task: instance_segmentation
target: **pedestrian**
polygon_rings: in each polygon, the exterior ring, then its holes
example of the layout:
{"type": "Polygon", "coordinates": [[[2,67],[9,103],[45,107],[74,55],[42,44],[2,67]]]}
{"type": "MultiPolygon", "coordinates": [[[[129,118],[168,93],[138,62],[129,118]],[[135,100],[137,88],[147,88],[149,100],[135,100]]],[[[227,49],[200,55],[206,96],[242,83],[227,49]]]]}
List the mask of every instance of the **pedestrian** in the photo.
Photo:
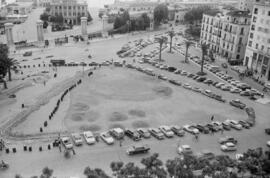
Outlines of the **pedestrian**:
{"type": "Polygon", "coordinates": [[[228,73],[227,69],[226,71],[226,75],[228,73]]]}
{"type": "Polygon", "coordinates": [[[195,140],[198,141],[198,134],[195,134],[195,140]]]}
{"type": "Polygon", "coordinates": [[[122,147],[122,140],[119,141],[119,146],[122,147]]]}
{"type": "Polygon", "coordinates": [[[74,148],[72,148],[73,155],[75,155],[76,154],[74,148]]]}
{"type": "Polygon", "coordinates": [[[23,103],[22,105],[21,105],[23,109],[25,107],[23,103]]]}
{"type": "Polygon", "coordinates": [[[97,136],[95,138],[97,143],[98,141],[99,143],[99,136],[97,136]]]}
{"type": "Polygon", "coordinates": [[[211,116],[211,121],[215,120],[214,119],[214,115],[211,116]]]}
{"type": "Polygon", "coordinates": [[[44,86],[46,86],[46,81],[44,79],[44,86]]]}

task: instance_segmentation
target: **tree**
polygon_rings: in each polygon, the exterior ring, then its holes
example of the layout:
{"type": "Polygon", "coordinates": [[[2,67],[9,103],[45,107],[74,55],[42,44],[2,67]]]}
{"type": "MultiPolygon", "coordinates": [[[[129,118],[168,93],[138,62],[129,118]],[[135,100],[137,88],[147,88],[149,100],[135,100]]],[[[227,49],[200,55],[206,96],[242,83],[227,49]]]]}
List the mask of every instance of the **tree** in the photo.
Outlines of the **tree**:
{"type": "Polygon", "coordinates": [[[169,31],[168,34],[170,38],[170,54],[172,51],[171,52],[172,47],[172,40],[175,35],[175,32],[173,31],[169,31]]]}
{"type": "Polygon", "coordinates": [[[17,70],[19,64],[18,61],[12,58],[7,58],[7,60],[3,62],[6,64],[4,64],[7,68],[8,76],[8,80],[11,81],[12,81],[11,72],[11,71],[18,72],[18,68],[17,70]]]}
{"type": "Polygon", "coordinates": [[[102,20],[102,17],[104,14],[103,10],[102,12],[101,10],[98,15],[100,19],[101,18],[102,20]]]}
{"type": "Polygon", "coordinates": [[[84,171],[84,175],[88,178],[110,178],[103,170],[96,168],[97,169],[92,169],[88,166],[89,167],[86,167],[84,171]]]}
{"type": "Polygon", "coordinates": [[[186,51],[185,56],[185,63],[188,63],[188,51],[190,46],[194,44],[192,43],[194,42],[187,40],[185,42],[186,51]]]}
{"type": "Polygon", "coordinates": [[[154,20],[156,25],[159,25],[161,21],[168,19],[168,7],[164,4],[160,4],[154,8],[154,20]]]}
{"type": "Polygon", "coordinates": [[[119,172],[123,166],[125,164],[122,162],[111,162],[110,166],[112,171],[113,171],[114,175],[118,175],[119,173],[119,172]]]}
{"type": "Polygon", "coordinates": [[[118,29],[119,28],[123,25],[121,19],[121,17],[116,17],[115,21],[114,22],[114,29],[118,29]]]}
{"type": "Polygon", "coordinates": [[[40,177],[41,178],[50,178],[52,176],[53,172],[53,170],[48,168],[49,167],[45,167],[44,169],[43,167],[42,173],[40,177]]]}
{"type": "Polygon", "coordinates": [[[155,40],[158,44],[159,42],[159,61],[161,61],[161,57],[162,49],[163,44],[167,42],[167,38],[163,36],[159,37],[158,36],[155,40]]]}
{"type": "Polygon", "coordinates": [[[200,75],[204,75],[207,74],[203,72],[203,68],[204,64],[205,56],[207,53],[207,51],[209,47],[210,46],[205,43],[202,43],[201,46],[202,55],[201,66],[201,71],[196,74],[200,75]]]}
{"type": "Polygon", "coordinates": [[[146,170],[147,177],[154,177],[161,178],[165,178],[167,177],[167,173],[166,172],[162,166],[163,166],[163,162],[159,159],[158,158],[158,153],[155,153],[149,157],[145,158],[142,159],[141,162],[145,167],[145,172],[146,170]]]}
{"type": "Polygon", "coordinates": [[[4,79],[7,74],[8,70],[6,63],[6,60],[7,62],[9,58],[8,57],[8,46],[4,44],[0,43],[0,83],[1,81],[4,85],[4,88],[7,89],[7,84],[5,80],[6,79],[4,79]]]}
{"type": "Polygon", "coordinates": [[[48,14],[45,12],[40,15],[40,20],[44,21],[48,21],[49,19],[49,14],[48,14]]]}

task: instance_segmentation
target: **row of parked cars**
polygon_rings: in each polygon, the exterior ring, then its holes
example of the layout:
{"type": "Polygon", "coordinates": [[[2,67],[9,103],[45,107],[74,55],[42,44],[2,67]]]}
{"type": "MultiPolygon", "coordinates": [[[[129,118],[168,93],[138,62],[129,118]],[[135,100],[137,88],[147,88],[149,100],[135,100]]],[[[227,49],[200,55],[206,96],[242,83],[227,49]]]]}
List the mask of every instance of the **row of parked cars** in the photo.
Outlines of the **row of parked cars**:
{"type": "MultiPolygon", "coordinates": [[[[232,93],[236,93],[241,95],[242,96],[246,96],[253,100],[257,99],[257,97],[261,97],[265,95],[264,94],[256,89],[251,87],[251,86],[241,81],[234,79],[233,78],[233,77],[227,74],[222,71],[220,71],[219,67],[206,62],[204,65],[204,68],[211,72],[215,75],[224,80],[228,82],[228,84],[222,82],[218,82],[212,81],[208,83],[224,91],[228,91],[232,93]]],[[[201,64],[201,60],[197,57],[199,56],[193,56],[189,58],[194,61],[196,63],[201,64]]]]}

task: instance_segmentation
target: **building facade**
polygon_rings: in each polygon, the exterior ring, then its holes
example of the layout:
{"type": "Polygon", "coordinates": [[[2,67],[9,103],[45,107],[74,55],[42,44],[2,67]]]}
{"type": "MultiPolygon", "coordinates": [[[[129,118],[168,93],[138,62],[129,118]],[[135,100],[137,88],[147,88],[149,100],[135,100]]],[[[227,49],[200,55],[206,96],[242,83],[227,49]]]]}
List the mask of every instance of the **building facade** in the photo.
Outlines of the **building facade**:
{"type": "Polygon", "coordinates": [[[120,9],[124,9],[130,11],[153,11],[154,9],[158,4],[158,2],[154,2],[149,0],[143,0],[125,1],[115,0],[113,4],[107,6],[111,10],[119,11],[120,9]]]}
{"type": "Polygon", "coordinates": [[[224,15],[219,13],[217,14],[204,14],[203,16],[200,41],[203,43],[209,44],[209,49],[218,54],[230,60],[236,60],[240,62],[244,60],[246,47],[249,31],[250,26],[251,16],[247,11],[232,11],[224,15]]]}
{"type": "Polygon", "coordinates": [[[257,1],[254,5],[250,30],[246,52],[244,63],[244,65],[253,70],[258,77],[259,80],[264,81],[270,81],[270,61],[269,63],[270,57],[270,1],[262,1],[257,0],[257,1]]]}
{"type": "Polygon", "coordinates": [[[64,19],[64,22],[68,24],[74,24],[72,25],[80,24],[80,17],[87,17],[88,10],[88,6],[86,2],[79,2],[76,0],[58,0],[50,3],[50,15],[55,16],[57,16],[62,15],[64,19]]]}
{"type": "Polygon", "coordinates": [[[252,12],[253,6],[256,1],[257,0],[239,0],[238,4],[238,8],[239,10],[248,11],[252,12]]]}

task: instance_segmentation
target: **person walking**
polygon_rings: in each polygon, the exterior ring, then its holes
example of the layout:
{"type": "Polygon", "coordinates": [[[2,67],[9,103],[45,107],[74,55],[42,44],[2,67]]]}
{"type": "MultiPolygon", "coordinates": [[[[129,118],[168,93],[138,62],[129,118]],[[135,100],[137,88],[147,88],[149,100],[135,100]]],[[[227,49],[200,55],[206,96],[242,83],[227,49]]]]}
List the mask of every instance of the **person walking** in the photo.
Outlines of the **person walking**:
{"type": "Polygon", "coordinates": [[[198,134],[195,134],[195,140],[198,141],[198,134]]]}
{"type": "Polygon", "coordinates": [[[58,144],[59,152],[62,152],[61,148],[61,144],[59,142],[58,144]]]}
{"type": "Polygon", "coordinates": [[[119,146],[122,147],[122,140],[119,141],[119,146]]]}
{"type": "Polygon", "coordinates": [[[76,154],[74,148],[72,148],[73,155],[75,155],[76,154]]]}
{"type": "Polygon", "coordinates": [[[211,116],[211,121],[215,120],[214,119],[214,115],[211,116]]]}

